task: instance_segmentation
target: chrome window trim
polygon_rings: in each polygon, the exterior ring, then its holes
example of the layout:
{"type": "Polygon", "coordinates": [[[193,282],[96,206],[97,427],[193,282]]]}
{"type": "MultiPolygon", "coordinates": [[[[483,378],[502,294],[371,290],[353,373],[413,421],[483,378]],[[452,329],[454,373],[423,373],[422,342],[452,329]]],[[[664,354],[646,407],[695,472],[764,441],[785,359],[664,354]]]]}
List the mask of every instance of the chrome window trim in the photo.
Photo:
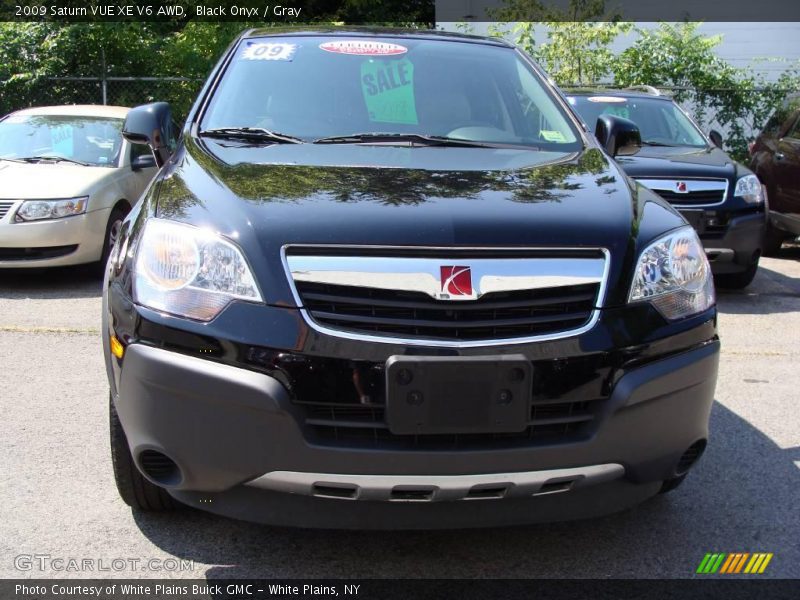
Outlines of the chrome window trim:
{"type": "MultiPolygon", "coordinates": [[[[597,248],[561,247],[557,248],[537,247],[460,247],[384,246],[370,245],[364,246],[305,244],[286,244],[281,249],[281,259],[291,292],[303,318],[309,327],[320,333],[330,336],[358,341],[428,347],[465,348],[503,346],[564,339],[578,336],[592,329],[599,319],[601,310],[604,304],[611,262],[611,254],[607,248],[597,248]],[[305,308],[296,287],[288,259],[288,250],[294,247],[306,249],[332,250],[372,250],[401,251],[418,250],[440,252],[444,253],[469,251],[486,252],[529,252],[596,251],[602,253],[604,257],[603,271],[600,279],[596,305],[588,321],[581,327],[553,333],[533,336],[464,341],[454,340],[442,340],[366,334],[332,328],[316,322],[305,308]]],[[[469,259],[444,257],[436,260],[444,264],[455,264],[469,259]]],[[[500,256],[490,260],[503,260],[500,256]]]]}
{"type": "Polygon", "coordinates": [[[722,205],[727,200],[730,182],[726,179],[712,178],[696,178],[688,177],[684,178],[668,177],[642,177],[636,176],[635,180],[656,193],[660,190],[673,192],[675,189],[675,184],[682,182],[696,186],[695,189],[689,191],[723,191],[722,201],[712,203],[703,203],[681,204],[674,202],[669,203],[676,208],[687,208],[685,209],[711,207],[722,205]],[[662,187],[655,187],[666,183],[672,185],[672,188],[662,187]]]}

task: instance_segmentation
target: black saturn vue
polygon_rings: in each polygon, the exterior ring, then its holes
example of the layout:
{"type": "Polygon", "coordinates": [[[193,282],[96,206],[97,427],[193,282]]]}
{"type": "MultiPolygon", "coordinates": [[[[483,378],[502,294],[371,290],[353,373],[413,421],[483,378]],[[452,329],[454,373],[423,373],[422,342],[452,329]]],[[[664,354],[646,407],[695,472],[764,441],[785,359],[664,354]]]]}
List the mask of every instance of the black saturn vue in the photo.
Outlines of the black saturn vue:
{"type": "Polygon", "coordinates": [[[629,121],[606,116],[595,140],[529,57],[503,41],[447,34],[377,30],[287,32],[249,31],[236,40],[216,67],[190,112],[176,151],[166,151],[167,104],[134,108],[123,127],[128,140],[149,144],[163,168],[127,221],[108,265],[103,310],[105,355],[109,378],[112,457],[118,488],[125,502],[139,509],[164,510],[183,504],[238,518],[285,525],[346,528],[423,528],[495,525],[593,516],[623,509],[678,485],[705,449],[719,353],[714,290],[709,264],[695,232],[672,206],[626,176],[610,157],[636,151],[639,132],[629,121]]]}
{"type": "Polygon", "coordinates": [[[634,155],[621,157],[618,162],[625,172],[675,206],[695,228],[705,248],[718,286],[735,289],[745,288],[755,277],[763,247],[767,221],[767,209],[764,190],[757,176],[745,166],[735,161],[721,149],[722,135],[712,130],[707,138],[693,121],[670,97],[662,95],[650,85],[621,91],[589,90],[571,92],[568,98],[574,108],[589,126],[593,126],[599,116],[612,115],[632,120],[639,128],[643,147],[634,155]]]}

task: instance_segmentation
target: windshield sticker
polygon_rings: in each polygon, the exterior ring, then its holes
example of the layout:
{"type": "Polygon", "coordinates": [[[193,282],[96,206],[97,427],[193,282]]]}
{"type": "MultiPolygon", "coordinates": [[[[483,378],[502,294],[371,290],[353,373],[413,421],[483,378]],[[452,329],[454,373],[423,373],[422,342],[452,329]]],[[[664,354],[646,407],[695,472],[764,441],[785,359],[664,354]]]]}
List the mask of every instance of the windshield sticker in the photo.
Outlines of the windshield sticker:
{"type": "Polygon", "coordinates": [[[408,59],[404,58],[400,60],[368,60],[363,62],[361,66],[361,76],[362,92],[369,114],[370,121],[383,123],[418,124],[413,83],[414,66],[408,59]]]}
{"type": "Polygon", "coordinates": [[[241,60],[272,60],[291,61],[297,49],[297,44],[283,43],[248,42],[246,47],[242,53],[241,60]]]}
{"type": "Polygon", "coordinates": [[[541,130],[540,134],[543,139],[550,142],[559,142],[563,143],[566,142],[566,139],[562,132],[555,130],[541,130]]]}
{"type": "Polygon", "coordinates": [[[69,125],[63,125],[50,128],[52,152],[58,155],[69,157],[73,154],[73,128],[69,125]]]}
{"type": "Polygon", "coordinates": [[[626,103],[627,99],[623,97],[607,96],[593,96],[587,98],[589,102],[602,103],[626,103]]]}
{"type": "Polygon", "coordinates": [[[407,48],[401,45],[387,42],[379,42],[367,40],[339,40],[326,42],[319,45],[320,49],[332,53],[365,56],[376,56],[397,55],[407,53],[407,48]]]}

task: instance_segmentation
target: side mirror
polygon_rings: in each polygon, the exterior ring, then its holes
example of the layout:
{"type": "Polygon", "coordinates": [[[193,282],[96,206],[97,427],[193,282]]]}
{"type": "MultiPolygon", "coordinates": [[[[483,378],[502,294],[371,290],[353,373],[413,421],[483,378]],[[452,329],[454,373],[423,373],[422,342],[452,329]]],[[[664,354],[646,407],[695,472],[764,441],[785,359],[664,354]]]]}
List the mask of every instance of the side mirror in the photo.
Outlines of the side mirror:
{"type": "Polygon", "coordinates": [[[163,102],[159,102],[138,106],[130,110],[125,120],[122,133],[123,137],[131,143],[136,144],[148,144],[153,154],[156,166],[160,167],[166,162],[170,155],[168,142],[171,137],[171,113],[170,104],[163,102]]]}
{"type": "Polygon", "coordinates": [[[721,149],[723,144],[723,138],[720,132],[716,130],[711,130],[708,135],[709,139],[711,140],[714,145],[721,149]]]}
{"type": "Polygon", "coordinates": [[[139,171],[145,169],[156,167],[156,162],[154,154],[143,154],[135,157],[131,162],[131,169],[134,171],[139,171]]]}
{"type": "Polygon", "coordinates": [[[635,154],[641,149],[641,136],[638,126],[633,122],[627,119],[611,115],[601,115],[596,122],[595,137],[611,156],[627,156],[635,154]]]}

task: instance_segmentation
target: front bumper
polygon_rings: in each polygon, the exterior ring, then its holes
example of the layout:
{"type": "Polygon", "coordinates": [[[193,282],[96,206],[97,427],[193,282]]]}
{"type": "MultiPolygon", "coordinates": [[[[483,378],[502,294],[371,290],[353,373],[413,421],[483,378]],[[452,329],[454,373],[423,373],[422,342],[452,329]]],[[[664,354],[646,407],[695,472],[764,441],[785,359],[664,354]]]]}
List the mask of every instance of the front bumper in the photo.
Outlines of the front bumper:
{"type": "Polygon", "coordinates": [[[628,369],[614,380],[592,434],[576,440],[505,447],[422,450],[353,447],[319,444],[305,434],[302,412],[282,383],[267,374],[138,343],[128,346],[116,382],[115,404],[137,465],[144,450],[156,450],[173,460],[181,471],[177,483],[165,486],[174,497],[190,505],[232,517],[274,524],[321,527],[412,528],[484,526],[596,516],[629,507],[656,493],[664,479],[676,476],[679,459],[690,446],[708,437],[708,422],[716,379],[719,343],[715,338],[674,354],[628,369]]]}
{"type": "Polygon", "coordinates": [[[12,209],[0,222],[0,268],[57,267],[95,262],[101,259],[107,224],[111,208],[95,210],[81,215],[58,219],[19,223],[9,222],[16,210],[12,209]]]}
{"type": "MultiPolygon", "coordinates": [[[[704,246],[714,274],[736,273],[746,271],[760,257],[767,222],[765,212],[761,211],[731,216],[726,227],[708,228],[699,235],[704,246]]],[[[720,213],[711,213],[715,215],[720,213]]]]}

